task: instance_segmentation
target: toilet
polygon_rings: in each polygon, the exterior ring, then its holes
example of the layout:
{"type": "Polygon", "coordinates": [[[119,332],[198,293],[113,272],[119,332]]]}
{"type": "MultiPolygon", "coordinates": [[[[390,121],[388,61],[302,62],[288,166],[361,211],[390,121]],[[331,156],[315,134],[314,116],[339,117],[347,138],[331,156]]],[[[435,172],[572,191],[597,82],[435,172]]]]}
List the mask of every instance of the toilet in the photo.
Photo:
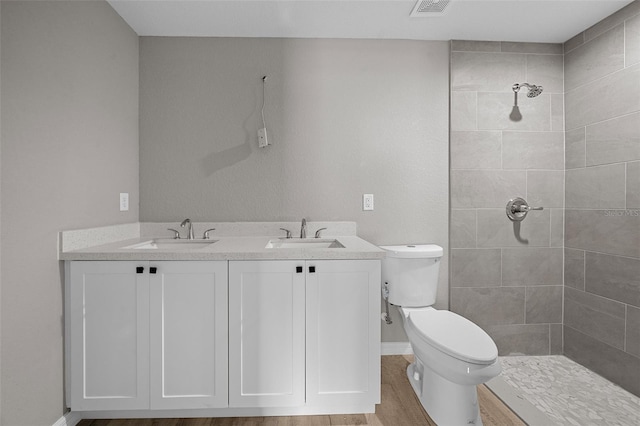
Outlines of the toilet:
{"type": "Polygon", "coordinates": [[[382,287],[383,297],[398,308],[414,354],[414,362],[407,367],[407,374],[410,382],[421,403],[431,418],[440,426],[482,425],[478,402],[476,386],[500,374],[501,370],[497,348],[490,336],[477,325],[465,318],[452,312],[433,308],[436,298],[440,262],[443,255],[443,248],[436,245],[415,245],[380,246],[387,253],[382,262],[382,287]]]}

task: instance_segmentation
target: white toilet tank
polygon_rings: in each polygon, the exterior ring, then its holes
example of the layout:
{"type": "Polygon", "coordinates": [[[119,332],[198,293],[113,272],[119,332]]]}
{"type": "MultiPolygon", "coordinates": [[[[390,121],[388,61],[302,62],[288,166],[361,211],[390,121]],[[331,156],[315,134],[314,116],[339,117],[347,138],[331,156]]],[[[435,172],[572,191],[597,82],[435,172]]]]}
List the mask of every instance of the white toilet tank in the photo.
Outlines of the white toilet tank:
{"type": "Polygon", "coordinates": [[[443,248],[437,245],[428,244],[426,245],[405,245],[381,246],[380,248],[386,251],[386,256],[382,261],[382,287],[388,289],[388,302],[398,306],[413,307],[432,306],[436,299],[440,261],[443,255],[443,248]]]}

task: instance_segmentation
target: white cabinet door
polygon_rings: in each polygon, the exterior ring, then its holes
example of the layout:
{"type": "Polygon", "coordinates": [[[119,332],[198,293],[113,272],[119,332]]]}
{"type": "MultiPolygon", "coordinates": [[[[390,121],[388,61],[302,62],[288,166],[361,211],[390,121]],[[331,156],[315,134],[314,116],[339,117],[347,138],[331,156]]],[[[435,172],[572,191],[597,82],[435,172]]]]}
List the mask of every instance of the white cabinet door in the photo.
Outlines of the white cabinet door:
{"type": "Polygon", "coordinates": [[[380,295],[380,260],[321,260],[307,262],[307,295],[306,314],[307,404],[312,406],[325,405],[338,405],[348,410],[349,405],[375,404],[380,402],[380,322],[379,317],[380,295]]]}
{"type": "Polygon", "coordinates": [[[304,261],[229,261],[229,405],[233,407],[272,407],[303,406],[305,401],[305,284],[304,261]]]}
{"type": "Polygon", "coordinates": [[[70,296],[71,374],[71,407],[73,411],[92,410],[140,409],[149,407],[149,295],[148,278],[145,273],[136,273],[136,269],[146,262],[97,262],[72,262],[70,266],[70,296]]]}
{"type": "Polygon", "coordinates": [[[149,263],[151,325],[150,348],[151,395],[150,404],[151,409],[225,408],[228,404],[227,354],[227,261],[168,261],[149,263]]]}

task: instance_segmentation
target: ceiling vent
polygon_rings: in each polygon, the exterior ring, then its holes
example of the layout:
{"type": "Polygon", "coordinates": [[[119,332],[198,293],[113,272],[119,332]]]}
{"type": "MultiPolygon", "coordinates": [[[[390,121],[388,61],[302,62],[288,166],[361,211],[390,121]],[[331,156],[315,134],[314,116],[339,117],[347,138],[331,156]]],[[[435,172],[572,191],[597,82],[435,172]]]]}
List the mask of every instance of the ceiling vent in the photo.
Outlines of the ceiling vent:
{"type": "Polygon", "coordinates": [[[434,17],[441,16],[444,12],[451,0],[418,0],[411,13],[409,17],[434,17]]]}

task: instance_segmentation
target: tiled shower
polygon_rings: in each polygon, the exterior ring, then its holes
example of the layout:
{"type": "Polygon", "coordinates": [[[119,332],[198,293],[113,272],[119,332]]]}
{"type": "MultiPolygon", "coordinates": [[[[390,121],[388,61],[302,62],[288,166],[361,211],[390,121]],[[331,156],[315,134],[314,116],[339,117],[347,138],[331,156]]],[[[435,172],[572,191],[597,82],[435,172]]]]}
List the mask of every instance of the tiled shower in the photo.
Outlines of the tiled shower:
{"type": "Polygon", "coordinates": [[[587,30],[565,43],[566,167],[565,229],[564,354],[640,396],[640,3],[636,1],[618,13],[587,30]]]}
{"type": "Polygon", "coordinates": [[[557,354],[562,352],[562,276],[564,148],[563,137],[563,52],[561,45],[488,42],[454,42],[451,54],[451,264],[451,309],[482,326],[496,341],[501,354],[557,354]],[[505,215],[506,202],[515,197],[523,197],[533,206],[542,206],[545,210],[532,212],[516,227],[505,215]],[[528,98],[524,89],[516,97],[511,85],[525,82],[544,86],[544,92],[536,98],[528,98]],[[515,109],[522,117],[518,122],[510,118],[515,109]]]}
{"type": "Polygon", "coordinates": [[[495,340],[501,355],[566,355],[640,396],[640,0],[638,0],[563,44],[452,41],[451,47],[451,235],[451,309],[481,325],[495,340]],[[504,206],[513,197],[523,197],[533,206],[543,206],[543,211],[533,211],[517,225],[507,219],[504,206]],[[526,82],[545,87],[539,97],[528,98],[522,89],[516,98],[511,85],[526,82]]]}

